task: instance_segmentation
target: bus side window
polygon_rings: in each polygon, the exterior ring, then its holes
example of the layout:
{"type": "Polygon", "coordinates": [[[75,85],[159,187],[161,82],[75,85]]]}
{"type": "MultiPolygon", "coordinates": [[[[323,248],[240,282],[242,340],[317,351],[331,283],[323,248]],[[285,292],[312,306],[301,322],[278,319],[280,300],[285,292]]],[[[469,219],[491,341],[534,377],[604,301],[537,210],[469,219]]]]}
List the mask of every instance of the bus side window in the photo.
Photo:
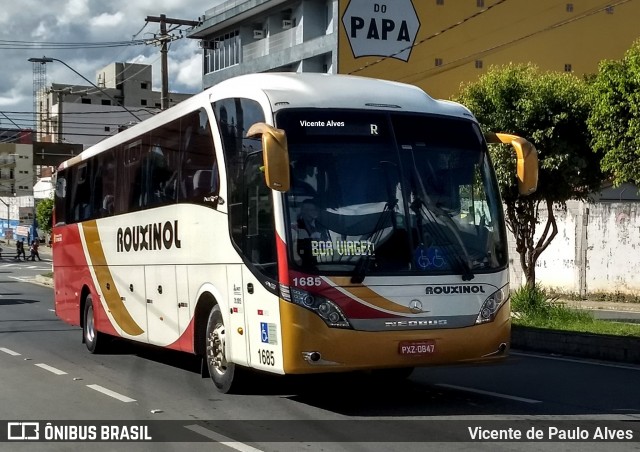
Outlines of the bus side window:
{"type": "Polygon", "coordinates": [[[66,224],[66,213],[68,209],[69,201],[68,192],[67,188],[70,187],[69,180],[71,170],[65,169],[59,171],[56,177],[55,196],[54,202],[55,210],[55,226],[60,226],[66,224]]]}
{"type": "Polygon", "coordinates": [[[205,200],[205,198],[211,199],[219,194],[219,173],[211,131],[205,110],[199,110],[184,118],[181,125],[182,135],[182,141],[181,158],[182,164],[179,197],[186,200],[215,207],[217,203],[205,200]]]}
{"type": "Polygon", "coordinates": [[[90,183],[90,168],[88,163],[80,164],[72,168],[72,172],[74,173],[76,182],[73,186],[71,201],[72,222],[78,222],[88,220],[91,216],[92,211],[90,201],[91,190],[90,183]]]}

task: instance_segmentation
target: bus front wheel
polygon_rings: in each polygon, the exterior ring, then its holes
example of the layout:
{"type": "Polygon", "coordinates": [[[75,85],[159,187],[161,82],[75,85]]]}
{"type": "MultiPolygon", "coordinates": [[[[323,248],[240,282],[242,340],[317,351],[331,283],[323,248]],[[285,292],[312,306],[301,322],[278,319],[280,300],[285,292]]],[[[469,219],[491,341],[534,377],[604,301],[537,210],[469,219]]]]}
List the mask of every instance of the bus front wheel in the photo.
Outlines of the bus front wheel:
{"type": "Polygon", "coordinates": [[[227,361],[225,346],[227,337],[226,330],[219,305],[215,304],[209,315],[206,330],[206,340],[205,357],[209,373],[216,387],[220,392],[225,393],[233,392],[238,386],[239,373],[235,364],[227,361]]]}
{"type": "Polygon", "coordinates": [[[83,339],[88,350],[92,353],[98,353],[103,350],[106,339],[104,334],[98,332],[95,325],[95,313],[91,294],[88,294],[86,300],[85,299],[83,325],[83,339]]]}

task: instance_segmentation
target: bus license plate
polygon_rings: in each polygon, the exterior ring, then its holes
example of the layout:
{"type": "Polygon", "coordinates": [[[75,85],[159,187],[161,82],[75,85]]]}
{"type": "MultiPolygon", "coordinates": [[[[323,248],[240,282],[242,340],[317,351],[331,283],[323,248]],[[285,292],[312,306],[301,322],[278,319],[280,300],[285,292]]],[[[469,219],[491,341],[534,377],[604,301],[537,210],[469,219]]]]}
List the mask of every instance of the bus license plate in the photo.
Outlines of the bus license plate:
{"type": "Polygon", "coordinates": [[[435,353],[435,341],[431,340],[421,341],[403,341],[399,343],[398,348],[398,353],[401,355],[419,356],[428,355],[435,353]]]}

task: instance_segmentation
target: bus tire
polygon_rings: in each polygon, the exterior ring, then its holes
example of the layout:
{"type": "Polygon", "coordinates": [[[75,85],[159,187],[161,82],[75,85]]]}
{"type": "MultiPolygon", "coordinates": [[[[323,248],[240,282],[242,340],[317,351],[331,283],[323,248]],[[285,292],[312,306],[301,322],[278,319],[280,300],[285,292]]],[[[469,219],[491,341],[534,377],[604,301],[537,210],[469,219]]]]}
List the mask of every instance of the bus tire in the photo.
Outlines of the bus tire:
{"type": "Polygon", "coordinates": [[[91,294],[88,294],[85,301],[83,317],[83,341],[89,351],[94,354],[99,353],[105,349],[105,343],[107,339],[104,334],[97,331],[95,325],[95,313],[91,294]]]}
{"type": "Polygon", "coordinates": [[[239,369],[235,364],[227,361],[225,349],[226,337],[226,328],[224,324],[220,307],[216,303],[210,312],[207,323],[205,338],[205,359],[208,371],[213,382],[220,393],[229,393],[237,391],[239,384],[239,369]]]}

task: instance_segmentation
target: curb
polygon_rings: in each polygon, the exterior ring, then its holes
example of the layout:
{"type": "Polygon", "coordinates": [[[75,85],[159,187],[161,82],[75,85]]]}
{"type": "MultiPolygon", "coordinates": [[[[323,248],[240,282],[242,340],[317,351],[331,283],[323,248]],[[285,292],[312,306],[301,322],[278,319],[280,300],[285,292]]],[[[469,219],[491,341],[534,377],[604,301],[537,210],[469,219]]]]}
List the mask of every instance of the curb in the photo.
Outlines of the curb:
{"type": "Polygon", "coordinates": [[[511,348],[515,349],[564,355],[585,358],[636,364],[640,364],[640,337],[631,337],[590,334],[541,329],[529,327],[512,326],[511,341],[511,348]]]}
{"type": "Polygon", "coordinates": [[[35,281],[40,284],[45,286],[54,287],[53,280],[51,277],[49,277],[41,275],[36,275],[35,277],[35,281]]]}

